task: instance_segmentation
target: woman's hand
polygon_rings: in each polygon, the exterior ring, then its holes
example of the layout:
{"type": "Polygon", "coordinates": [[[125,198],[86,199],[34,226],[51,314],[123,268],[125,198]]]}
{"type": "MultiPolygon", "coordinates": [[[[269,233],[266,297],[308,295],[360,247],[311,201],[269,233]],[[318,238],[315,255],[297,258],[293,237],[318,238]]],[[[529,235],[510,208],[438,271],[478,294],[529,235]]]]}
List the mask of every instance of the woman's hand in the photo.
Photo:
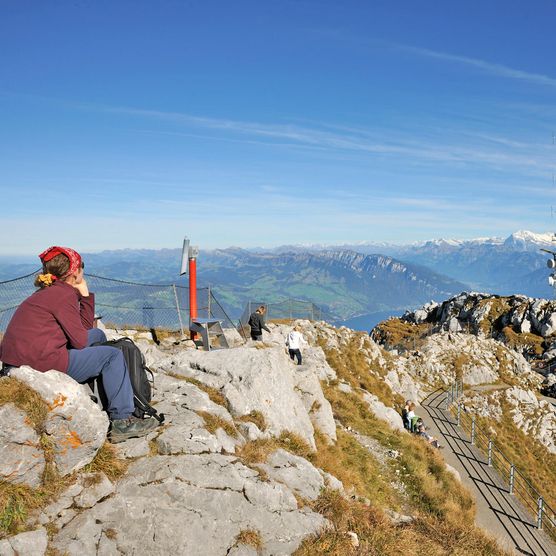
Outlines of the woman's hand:
{"type": "Polygon", "coordinates": [[[85,278],[83,278],[77,283],[73,283],[73,287],[77,289],[83,297],[87,297],[89,296],[89,292],[87,284],[85,278]]]}

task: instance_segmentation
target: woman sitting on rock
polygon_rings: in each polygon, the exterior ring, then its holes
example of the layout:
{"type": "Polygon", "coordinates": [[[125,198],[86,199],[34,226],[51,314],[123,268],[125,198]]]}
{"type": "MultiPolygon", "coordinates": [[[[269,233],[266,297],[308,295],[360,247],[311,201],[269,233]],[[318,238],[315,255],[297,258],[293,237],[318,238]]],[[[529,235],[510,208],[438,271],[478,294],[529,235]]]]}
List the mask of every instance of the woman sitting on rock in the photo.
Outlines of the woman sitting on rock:
{"type": "Polygon", "coordinates": [[[13,315],[0,346],[0,359],[3,363],[3,369],[27,365],[40,372],[55,370],[66,373],[81,384],[100,375],[108,402],[108,411],[111,421],[110,438],[112,442],[120,442],[129,438],[143,436],[156,427],[158,423],[155,419],[137,419],[133,416],[134,404],[132,387],[123,354],[117,347],[91,345],[107,340],[103,331],[93,327],[94,315],[94,294],[89,292],[83,273],[84,265],[80,255],[72,249],[54,245],[39,255],[43,265],[43,273],[36,276],[35,285],[40,289],[22,302],[13,315]]]}

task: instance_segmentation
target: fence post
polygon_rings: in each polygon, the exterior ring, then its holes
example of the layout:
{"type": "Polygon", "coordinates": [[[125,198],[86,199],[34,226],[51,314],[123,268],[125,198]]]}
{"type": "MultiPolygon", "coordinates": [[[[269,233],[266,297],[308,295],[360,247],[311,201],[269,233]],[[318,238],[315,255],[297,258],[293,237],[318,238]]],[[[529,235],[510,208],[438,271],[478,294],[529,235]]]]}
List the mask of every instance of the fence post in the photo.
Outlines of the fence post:
{"type": "Polygon", "coordinates": [[[542,529],[542,520],[543,516],[544,504],[543,497],[539,496],[537,503],[537,527],[538,529],[542,529]]]}
{"type": "Polygon", "coordinates": [[[209,283],[208,288],[208,300],[207,304],[208,308],[207,318],[212,318],[211,311],[211,288],[209,283]]]}
{"type": "Polygon", "coordinates": [[[476,416],[474,415],[472,416],[471,431],[471,444],[474,445],[475,443],[476,422],[476,416]]]}
{"type": "Polygon", "coordinates": [[[457,405],[457,425],[460,426],[461,422],[461,405],[459,402],[457,405]]]}
{"type": "Polygon", "coordinates": [[[488,444],[488,466],[492,466],[492,453],[493,443],[492,439],[489,439],[488,444]]]}
{"type": "Polygon", "coordinates": [[[180,308],[179,303],[179,299],[177,293],[176,285],[172,284],[176,305],[177,311],[180,327],[181,335],[184,336],[184,330],[183,325],[180,308]]]}
{"type": "Polygon", "coordinates": [[[515,468],[514,464],[511,464],[510,468],[509,485],[509,492],[512,496],[513,494],[514,488],[515,472],[515,468]]]}

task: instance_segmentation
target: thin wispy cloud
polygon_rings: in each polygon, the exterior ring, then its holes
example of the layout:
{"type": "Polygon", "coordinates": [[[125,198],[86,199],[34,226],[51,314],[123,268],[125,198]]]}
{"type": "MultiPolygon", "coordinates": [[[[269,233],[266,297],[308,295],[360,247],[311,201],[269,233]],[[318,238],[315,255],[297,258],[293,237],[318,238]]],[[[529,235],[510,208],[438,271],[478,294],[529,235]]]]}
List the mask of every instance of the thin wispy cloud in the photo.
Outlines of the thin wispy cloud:
{"type": "MultiPolygon", "coordinates": [[[[194,127],[268,140],[274,147],[274,140],[282,141],[279,146],[303,146],[338,151],[348,151],[379,156],[394,156],[440,163],[466,163],[491,165],[499,169],[503,169],[508,166],[519,166],[524,172],[526,168],[534,175],[540,175],[550,167],[552,162],[549,158],[534,152],[519,152],[495,149],[485,150],[484,146],[470,147],[467,141],[464,145],[448,144],[440,139],[438,143],[426,143],[406,132],[405,139],[400,138],[399,133],[386,129],[368,130],[345,127],[334,132],[326,129],[304,127],[296,125],[252,122],[238,120],[203,117],[196,116],[185,113],[122,107],[95,106],[94,109],[114,113],[152,119],[186,127],[194,127]],[[383,137],[380,142],[378,136],[383,137]],[[375,141],[372,136],[377,136],[375,141]]],[[[506,142],[505,147],[516,147],[519,145],[506,142]]],[[[170,131],[169,133],[177,135],[181,132],[170,131]]]]}
{"type": "Polygon", "coordinates": [[[397,44],[396,47],[403,50],[424,56],[474,67],[479,69],[492,75],[526,81],[532,83],[553,87],[556,87],[556,78],[540,74],[528,72],[503,65],[489,62],[484,60],[442,52],[429,49],[405,45],[397,44]]]}

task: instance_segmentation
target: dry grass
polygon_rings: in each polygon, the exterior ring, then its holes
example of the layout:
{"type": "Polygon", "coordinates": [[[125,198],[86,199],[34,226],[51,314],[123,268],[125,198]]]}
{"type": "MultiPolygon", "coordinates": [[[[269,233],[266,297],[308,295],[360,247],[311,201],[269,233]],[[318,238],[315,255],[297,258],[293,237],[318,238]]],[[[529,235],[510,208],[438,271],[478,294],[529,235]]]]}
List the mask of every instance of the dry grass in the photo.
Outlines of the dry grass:
{"type": "MultiPolygon", "coordinates": [[[[556,508],[556,455],[552,454],[530,434],[526,434],[514,424],[511,418],[504,418],[499,422],[493,419],[488,419],[477,416],[477,424],[483,430],[494,430],[493,438],[496,444],[504,454],[537,490],[542,493],[545,500],[552,508],[556,508]]],[[[508,415],[511,408],[502,403],[503,415],[508,415]]],[[[509,474],[506,468],[503,473],[509,474]]]]}
{"type": "Polygon", "coordinates": [[[543,342],[544,344],[544,338],[535,334],[529,333],[517,333],[509,326],[503,328],[502,332],[504,337],[504,343],[510,348],[516,351],[525,353],[537,356],[541,356],[544,352],[543,342]]]}
{"type": "Polygon", "coordinates": [[[409,525],[395,526],[380,509],[366,506],[354,500],[348,500],[335,491],[325,490],[312,505],[312,509],[322,514],[332,523],[332,527],[324,530],[304,540],[294,556],[313,556],[319,554],[325,554],[329,556],[397,556],[401,554],[425,556],[510,556],[498,547],[495,541],[473,526],[448,522],[431,517],[417,518],[409,525]],[[359,548],[353,545],[349,532],[355,533],[359,540],[359,548]]]}
{"type": "Polygon", "coordinates": [[[115,481],[124,475],[129,465],[128,461],[119,457],[116,448],[108,442],[105,442],[100,448],[92,461],[82,469],[82,472],[89,473],[104,473],[111,481],[115,481]]]}
{"type": "Polygon", "coordinates": [[[262,412],[256,410],[252,410],[249,414],[236,418],[236,421],[241,422],[249,422],[253,423],[262,431],[266,431],[268,427],[266,420],[262,412]]]}
{"type": "Polygon", "coordinates": [[[209,397],[209,399],[215,403],[224,407],[227,407],[227,401],[225,397],[219,389],[209,386],[200,381],[196,379],[175,373],[171,372],[167,372],[166,374],[174,378],[188,382],[194,385],[198,388],[206,393],[209,397]]]}
{"type": "Polygon", "coordinates": [[[292,453],[300,456],[309,459],[313,453],[311,447],[298,435],[288,431],[283,431],[279,437],[274,437],[267,439],[259,439],[254,441],[248,442],[235,452],[240,457],[248,464],[262,463],[266,462],[270,454],[280,448],[284,449],[292,453]]]}
{"type": "Polygon", "coordinates": [[[416,350],[422,345],[430,333],[431,327],[430,323],[416,324],[406,322],[398,318],[391,318],[378,324],[373,330],[373,337],[382,345],[389,349],[397,349],[403,351],[416,350]]]}
{"type": "Polygon", "coordinates": [[[233,423],[222,418],[222,417],[203,411],[197,411],[196,413],[204,419],[205,423],[205,427],[210,433],[214,434],[219,428],[224,430],[230,437],[237,438],[238,432],[233,423]]]}
{"type": "Polygon", "coordinates": [[[35,489],[22,485],[17,485],[4,481],[0,481],[0,537],[11,535],[25,530],[25,522],[30,512],[36,509],[43,507],[73,482],[76,477],[72,476],[61,478],[56,471],[54,463],[54,447],[50,438],[45,432],[44,425],[49,409],[47,403],[33,390],[23,383],[13,378],[0,378],[0,405],[12,402],[26,414],[26,421],[39,434],[39,445],[44,454],[46,464],[41,479],[41,486],[35,489]]]}
{"type": "Polygon", "coordinates": [[[276,345],[275,344],[271,344],[263,341],[258,341],[254,343],[252,347],[253,347],[260,350],[265,349],[270,349],[276,347],[276,345]]]}
{"type": "Polygon", "coordinates": [[[489,310],[488,312],[479,324],[479,326],[486,336],[491,336],[494,330],[501,330],[502,326],[500,322],[502,316],[510,311],[510,307],[507,297],[493,297],[479,301],[478,306],[482,308],[483,307],[488,306],[489,310]]]}
{"type": "Polygon", "coordinates": [[[375,439],[384,447],[400,452],[401,477],[409,495],[411,505],[418,510],[434,516],[446,519],[454,518],[461,521],[472,522],[474,514],[474,502],[471,496],[447,470],[440,454],[421,439],[415,436],[392,430],[385,422],[376,418],[368,408],[365,402],[355,393],[347,394],[329,386],[324,386],[325,394],[332,406],[335,417],[345,426],[349,426],[360,433],[375,439]]]}
{"type": "Polygon", "coordinates": [[[36,489],[23,485],[17,485],[0,480],[0,539],[9,536],[25,531],[27,518],[33,511],[44,507],[70,486],[75,480],[75,474],[62,478],[55,472],[53,467],[47,465],[42,480],[42,485],[36,489]]]}
{"type": "Polygon", "coordinates": [[[336,372],[339,379],[343,380],[355,388],[361,388],[375,395],[386,405],[392,407],[403,407],[404,399],[399,395],[394,393],[383,378],[387,373],[388,369],[380,366],[378,362],[368,360],[368,355],[360,348],[365,347],[365,343],[371,341],[365,333],[357,333],[348,343],[339,349],[329,348],[324,340],[319,339],[318,343],[322,348],[329,364],[336,372]]]}
{"type": "Polygon", "coordinates": [[[465,353],[458,353],[454,358],[452,363],[453,363],[454,372],[456,380],[462,380],[463,378],[465,367],[470,364],[471,360],[470,356],[465,353]]]}
{"type": "Polygon", "coordinates": [[[311,455],[309,459],[317,467],[331,474],[340,480],[348,491],[355,491],[361,496],[373,500],[373,504],[395,508],[399,507],[401,503],[398,493],[392,488],[391,483],[395,479],[393,470],[381,465],[373,455],[348,433],[338,429],[337,434],[337,442],[330,445],[321,433],[316,433],[317,452],[311,455]]]}
{"type": "Polygon", "coordinates": [[[235,540],[235,544],[238,545],[243,544],[251,547],[258,551],[262,550],[263,546],[263,541],[261,536],[259,532],[253,529],[245,529],[240,531],[235,540]]]}
{"type": "Polygon", "coordinates": [[[39,394],[24,383],[14,378],[0,377],[0,406],[9,403],[13,403],[26,414],[28,423],[39,434],[44,433],[44,425],[49,409],[48,405],[39,394]]]}

